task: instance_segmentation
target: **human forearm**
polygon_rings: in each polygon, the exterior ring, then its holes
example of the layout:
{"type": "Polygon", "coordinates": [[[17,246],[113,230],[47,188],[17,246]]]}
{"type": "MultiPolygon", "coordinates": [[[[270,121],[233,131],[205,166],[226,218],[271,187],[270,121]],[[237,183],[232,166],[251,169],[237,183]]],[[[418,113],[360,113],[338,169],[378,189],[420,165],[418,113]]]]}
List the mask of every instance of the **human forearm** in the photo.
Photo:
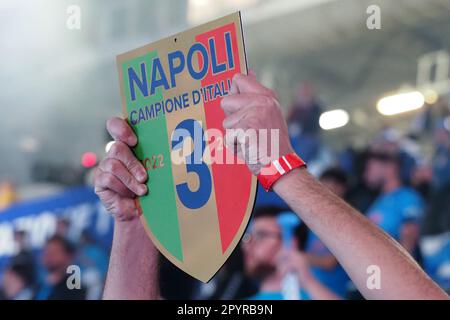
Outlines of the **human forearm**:
{"type": "Polygon", "coordinates": [[[159,298],[158,275],[158,254],[156,249],[146,234],[144,228],[141,223],[137,218],[131,221],[121,222],[116,222],[115,227],[109,267],[103,298],[106,299],[132,299],[139,300],[159,298]]]}
{"type": "Polygon", "coordinates": [[[375,299],[427,299],[449,298],[442,290],[430,280],[404,249],[390,237],[318,182],[304,169],[297,169],[283,177],[274,185],[274,191],[283,198],[286,202],[321,239],[331,251],[350,276],[360,291],[366,298],[375,299]],[[379,266],[381,270],[381,289],[370,290],[366,284],[368,276],[367,267],[373,265],[379,266]]]}
{"type": "Polygon", "coordinates": [[[323,256],[315,254],[308,253],[307,255],[309,264],[312,266],[319,267],[324,269],[329,270],[333,269],[337,264],[335,257],[330,254],[324,255],[323,256]]]}
{"type": "MultiPolygon", "coordinates": [[[[449,298],[420,268],[399,244],[309,175],[305,169],[295,169],[283,176],[274,184],[274,189],[285,201],[322,240],[345,269],[366,298],[391,299],[449,298]],[[378,265],[381,270],[381,290],[369,290],[366,285],[367,277],[366,270],[370,265],[378,265]]],[[[260,174],[262,169],[279,155],[288,155],[294,151],[290,144],[287,128],[276,93],[260,84],[252,72],[248,76],[237,74],[233,77],[233,93],[221,99],[221,106],[227,116],[223,123],[224,129],[241,129],[241,134],[226,140],[228,146],[237,146],[238,154],[245,155],[255,154],[254,150],[259,150],[259,159],[245,157],[249,169],[256,174],[260,174]],[[269,154],[263,144],[258,144],[258,139],[247,139],[243,130],[253,130],[264,135],[275,130],[278,134],[278,155],[264,156],[269,154]]]]}

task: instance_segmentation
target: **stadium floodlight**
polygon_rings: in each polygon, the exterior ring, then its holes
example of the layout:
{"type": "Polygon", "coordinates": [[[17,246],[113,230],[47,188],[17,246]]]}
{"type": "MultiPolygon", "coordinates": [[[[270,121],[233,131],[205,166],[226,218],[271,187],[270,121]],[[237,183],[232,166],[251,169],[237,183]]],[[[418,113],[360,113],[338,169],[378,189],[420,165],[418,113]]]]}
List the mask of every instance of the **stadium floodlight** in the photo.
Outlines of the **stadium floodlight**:
{"type": "Polygon", "coordinates": [[[377,105],[377,109],[380,114],[387,116],[391,116],[415,110],[422,108],[425,102],[425,97],[421,92],[417,91],[413,91],[411,92],[406,92],[384,97],[378,101],[377,105]]]}
{"type": "Polygon", "coordinates": [[[319,123],[320,127],[324,130],[330,130],[342,127],[348,124],[349,120],[349,115],[347,111],[340,109],[335,109],[337,110],[333,110],[322,113],[319,119],[319,123]]]}

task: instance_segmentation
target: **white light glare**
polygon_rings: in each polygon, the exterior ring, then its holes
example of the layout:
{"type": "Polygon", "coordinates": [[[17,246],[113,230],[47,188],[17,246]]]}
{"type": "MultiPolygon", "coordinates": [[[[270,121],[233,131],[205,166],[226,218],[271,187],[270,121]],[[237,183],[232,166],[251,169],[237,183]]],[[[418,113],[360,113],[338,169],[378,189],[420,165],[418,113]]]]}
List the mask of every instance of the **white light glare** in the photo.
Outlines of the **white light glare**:
{"type": "Polygon", "coordinates": [[[319,119],[319,123],[320,127],[324,130],[330,130],[342,127],[348,124],[349,120],[349,115],[346,110],[339,109],[335,109],[337,110],[333,110],[325,112],[321,115],[319,119]]]}
{"type": "Polygon", "coordinates": [[[403,93],[385,97],[379,100],[377,104],[377,109],[382,115],[389,116],[411,111],[419,109],[424,106],[425,100],[424,96],[421,92],[415,91],[403,93]]]}
{"type": "Polygon", "coordinates": [[[108,153],[112,146],[115,142],[116,141],[110,141],[106,144],[105,149],[106,153],[108,153]]]}

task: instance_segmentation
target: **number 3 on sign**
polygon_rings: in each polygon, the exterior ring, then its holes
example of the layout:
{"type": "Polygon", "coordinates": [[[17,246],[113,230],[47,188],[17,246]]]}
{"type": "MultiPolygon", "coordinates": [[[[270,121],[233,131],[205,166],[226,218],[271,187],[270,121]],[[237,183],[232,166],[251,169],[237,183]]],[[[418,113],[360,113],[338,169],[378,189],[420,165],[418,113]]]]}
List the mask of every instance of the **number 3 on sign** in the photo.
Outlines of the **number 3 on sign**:
{"type": "Polygon", "coordinates": [[[176,185],[176,190],[180,200],[184,206],[190,209],[197,209],[205,205],[208,201],[210,197],[212,186],[212,181],[210,171],[208,165],[203,162],[203,156],[206,146],[203,129],[200,123],[192,119],[186,119],[178,124],[174,131],[178,134],[173,136],[172,143],[172,150],[176,150],[183,147],[183,143],[187,138],[191,138],[194,142],[192,152],[185,157],[186,163],[186,169],[188,173],[193,173],[198,176],[199,186],[196,191],[192,191],[189,187],[187,181],[176,185]]]}

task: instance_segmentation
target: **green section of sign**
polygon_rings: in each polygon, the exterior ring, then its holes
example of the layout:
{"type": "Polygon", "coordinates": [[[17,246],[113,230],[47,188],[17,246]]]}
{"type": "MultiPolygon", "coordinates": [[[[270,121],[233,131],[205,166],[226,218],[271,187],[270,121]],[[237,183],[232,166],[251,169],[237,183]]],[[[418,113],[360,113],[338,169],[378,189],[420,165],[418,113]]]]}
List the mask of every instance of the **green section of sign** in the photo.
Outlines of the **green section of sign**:
{"type": "MultiPolygon", "coordinates": [[[[163,115],[148,121],[142,121],[132,127],[139,138],[139,142],[134,151],[139,160],[149,159],[147,163],[147,167],[152,167],[154,163],[158,168],[152,168],[148,171],[149,175],[149,180],[147,184],[150,191],[148,195],[140,197],[140,202],[144,215],[146,221],[153,234],[158,240],[173,256],[182,262],[183,256],[180,235],[176,202],[173,183],[170,149],[166,121],[163,115]]],[[[137,87],[135,87],[136,97],[136,101],[131,101],[130,88],[128,74],[128,68],[132,67],[141,80],[142,78],[141,69],[141,65],[144,61],[147,66],[147,78],[151,79],[151,64],[153,59],[157,57],[157,52],[153,51],[144,55],[131,60],[126,61],[122,64],[123,84],[126,101],[128,115],[132,111],[163,100],[162,89],[156,90],[155,94],[147,97],[142,95],[137,87]]]]}

